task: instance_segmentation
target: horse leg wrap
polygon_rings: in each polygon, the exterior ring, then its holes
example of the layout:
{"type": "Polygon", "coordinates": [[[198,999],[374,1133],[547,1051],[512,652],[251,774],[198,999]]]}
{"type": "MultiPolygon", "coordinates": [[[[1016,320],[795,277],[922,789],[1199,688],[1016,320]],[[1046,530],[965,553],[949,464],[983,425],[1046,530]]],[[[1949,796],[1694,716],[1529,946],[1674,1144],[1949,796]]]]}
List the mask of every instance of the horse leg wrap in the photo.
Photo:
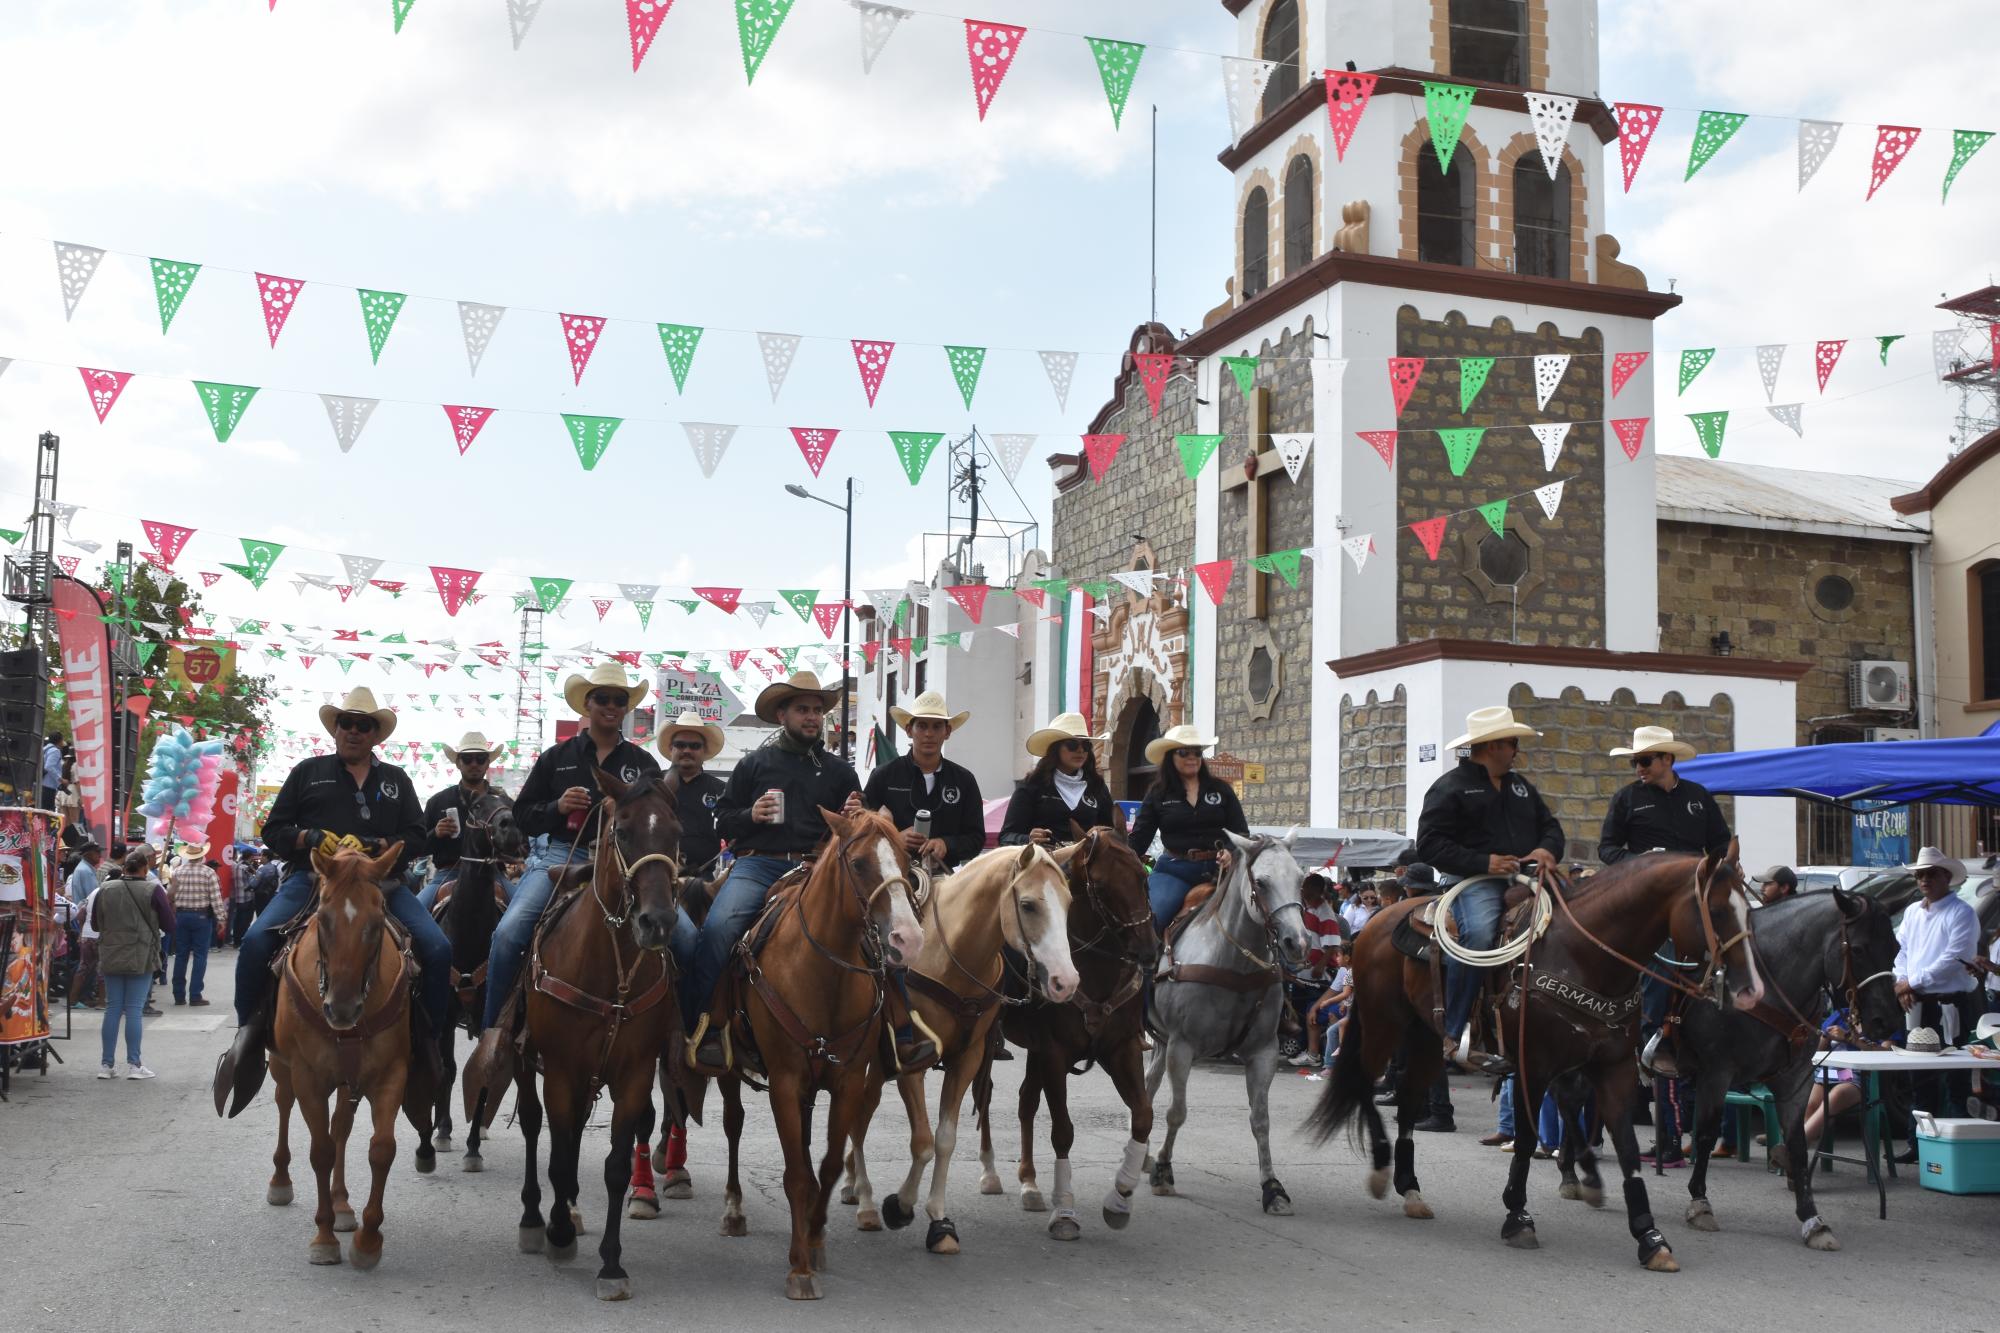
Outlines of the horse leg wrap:
{"type": "Polygon", "coordinates": [[[669,1130],[665,1146],[664,1168],[668,1171],[685,1168],[687,1160],[687,1147],[686,1132],[684,1127],[676,1125],[669,1130]]]}
{"type": "Polygon", "coordinates": [[[1399,1138],[1394,1145],[1394,1187],[1399,1197],[1405,1195],[1410,1191],[1420,1189],[1414,1169],[1414,1140],[1407,1138],[1399,1138]]]}
{"type": "Polygon", "coordinates": [[[1644,1181],[1636,1177],[1627,1179],[1623,1182],[1630,1232],[1639,1243],[1642,1259],[1647,1258],[1667,1246],[1664,1236],[1657,1230],[1650,1210],[1649,1199],[1644,1181]]]}
{"type": "Polygon", "coordinates": [[[1801,1240],[1809,1240],[1815,1231],[1827,1227],[1821,1217],[1816,1214],[1800,1222],[1801,1240]]]}
{"type": "Polygon", "coordinates": [[[1070,1159],[1059,1158],[1054,1161],[1053,1172],[1052,1205],[1056,1214],[1076,1218],[1076,1210],[1072,1184],[1072,1172],[1070,1159]]]}
{"type": "Polygon", "coordinates": [[[1107,1210],[1122,1213],[1130,1213],[1133,1194],[1142,1177],[1147,1144],[1136,1140],[1128,1140],[1121,1163],[1116,1173],[1113,1191],[1105,1197],[1104,1206],[1107,1210]]]}
{"type": "Polygon", "coordinates": [[[635,1193],[651,1194],[655,1187],[655,1179],[653,1174],[648,1146],[643,1141],[635,1144],[635,1154],[631,1185],[635,1193]]]}

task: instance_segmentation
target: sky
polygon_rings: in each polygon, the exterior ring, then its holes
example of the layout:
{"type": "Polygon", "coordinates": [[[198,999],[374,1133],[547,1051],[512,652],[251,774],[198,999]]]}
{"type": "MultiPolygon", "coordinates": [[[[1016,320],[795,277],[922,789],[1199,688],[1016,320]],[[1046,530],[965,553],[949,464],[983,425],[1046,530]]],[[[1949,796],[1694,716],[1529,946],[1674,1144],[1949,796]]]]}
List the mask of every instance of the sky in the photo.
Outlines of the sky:
{"type": "MultiPolygon", "coordinates": [[[[1048,524],[1050,452],[1073,451],[1149,304],[1149,120],[1158,106],[1158,314],[1170,327],[1196,328],[1231,270],[1233,186],[1215,157],[1229,137],[1216,54],[1236,50],[1235,22],[1217,0],[1132,4],[983,0],[976,16],[1030,28],[984,123],[975,114],[958,9],[915,13],[863,76],[855,12],[845,0],[799,0],[748,87],[728,3],[678,0],[637,74],[615,0],[547,0],[517,52],[501,0],[418,0],[399,35],[388,4],[237,0],[13,0],[0,36],[0,110],[17,126],[0,195],[0,428],[0,513],[27,511],[36,435],[63,437],[61,499],[84,505],[69,536],[109,548],[151,518],[194,528],[183,573],[241,560],[246,535],[288,548],[261,592],[231,574],[204,597],[228,617],[515,646],[512,592],[537,575],[576,579],[571,608],[543,634],[552,649],[788,646],[822,641],[783,605],[762,629],[704,605],[692,616],[662,601],[648,631],[622,602],[600,623],[589,599],[631,584],[742,586],[747,600],[798,587],[839,597],[842,516],[784,493],[795,482],[832,497],[856,477],[855,590],[925,578],[941,553],[948,501],[943,447],[913,488],[882,431],[1039,435],[1014,484],[988,493],[1000,516],[1048,524]],[[1120,131],[1080,31],[1148,44],[1120,131]],[[380,557],[407,593],[295,591],[299,573],[341,575],[340,553],[380,557]],[[187,380],[262,386],[230,441],[216,442],[187,380]],[[109,250],[73,317],[65,320],[51,240],[109,250]],[[205,264],[165,337],[145,256],[205,264]],[[579,468],[559,413],[626,418],[595,470],[579,468]],[[252,272],[307,281],[275,348],[266,340],[252,272]],[[354,287],[408,293],[378,364],[372,362],[354,287]],[[490,597],[449,619],[429,583],[427,565],[480,570],[490,597]],[[556,311],[610,316],[580,385],[574,382],[556,311]],[[713,479],[694,467],[679,421],[741,425],[713,479]],[[459,300],[508,306],[475,376],[459,332],[459,300]],[[676,393],[653,322],[705,326],[684,393],[676,393]],[[381,399],[351,452],[339,450],[319,393],[381,399]],[[757,351],[756,330],[805,335],[776,404],[757,351]],[[860,389],[849,338],[898,343],[872,409],[860,389]],[[76,366],[136,372],[102,425],[91,411],[76,366]],[[990,348],[971,411],[946,370],[946,343],[990,348]],[[501,408],[461,457],[439,403],[501,408]],[[817,481],[788,435],[793,425],[841,430],[817,481]],[[1066,408],[1052,394],[1037,349],[1082,353],[1066,408]]],[[[1683,411],[1732,408],[1725,458],[1923,481],[1946,457],[1955,402],[1930,373],[1934,302],[1992,281],[2000,147],[1973,161],[1940,207],[1950,127],[2000,128],[1988,63],[2000,18],[1987,3],[1939,3],[1844,15],[1823,5],[1679,0],[1601,6],[1602,90],[1563,89],[1670,108],[1633,190],[1608,205],[1626,259],[1687,299],[1655,328],[1657,348],[1721,347],[1688,400],[1656,402],[1658,449],[1695,452],[1683,411]],[[1804,440],[1765,417],[1751,345],[1792,343],[1778,401],[1806,401],[1804,440]],[[1745,128],[1690,184],[1680,180],[1697,109],[1753,112],[1745,128]],[[1876,122],[1927,126],[1908,160],[1872,202],[1862,200],[1876,122]],[[1797,117],[1851,121],[1819,177],[1801,194],[1793,168],[1797,117]],[[1814,392],[1809,342],[1852,340],[1827,394],[1814,392]],[[1873,336],[1908,334],[1879,366],[1873,336]]],[[[298,665],[296,650],[270,668],[286,691],[278,725],[313,733],[323,690],[460,693],[404,714],[398,740],[515,733],[511,676],[298,665]]],[[[1400,97],[1369,114],[1413,115],[1400,97]]]]}

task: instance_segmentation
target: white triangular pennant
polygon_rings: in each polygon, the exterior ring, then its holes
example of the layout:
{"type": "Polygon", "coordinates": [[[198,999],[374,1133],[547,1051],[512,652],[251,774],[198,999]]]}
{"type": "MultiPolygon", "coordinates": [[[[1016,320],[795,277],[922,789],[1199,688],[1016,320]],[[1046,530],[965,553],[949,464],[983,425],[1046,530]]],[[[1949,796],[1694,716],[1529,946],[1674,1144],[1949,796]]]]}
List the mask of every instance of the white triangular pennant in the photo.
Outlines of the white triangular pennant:
{"type": "Polygon", "coordinates": [[[912,11],[885,4],[869,3],[865,0],[852,0],[860,21],[860,37],[864,74],[871,73],[873,65],[897,27],[911,15],[912,11]]]}
{"type": "Polygon", "coordinates": [[[1028,453],[1037,438],[1035,434],[996,434],[991,437],[1004,473],[1010,481],[1015,479],[1028,453]]]}
{"type": "Polygon", "coordinates": [[[1571,359],[1569,354],[1534,356],[1534,378],[1538,410],[1544,410],[1563,379],[1571,359]]]}
{"type": "Polygon", "coordinates": [[[4,376],[5,372],[12,365],[12,358],[4,357],[0,357],[0,376],[4,376]]]}
{"type": "Polygon", "coordinates": [[[1154,573],[1150,570],[1115,572],[1112,577],[1141,597],[1150,597],[1153,591],[1154,573]]]}
{"type": "Polygon", "coordinates": [[[70,533],[72,519],[80,507],[78,504],[51,500],[46,502],[48,507],[54,514],[66,534],[70,533]]]}
{"type": "Polygon", "coordinates": [[[1575,97],[1539,92],[1526,92],[1526,96],[1541,157],[1551,180],[1555,180],[1561,163],[1567,136],[1579,100],[1575,97]]]}
{"type": "Polygon", "coordinates": [[[1226,102],[1231,128],[1232,142],[1240,140],[1244,133],[1257,123],[1259,106],[1265,87],[1276,65],[1272,62],[1251,58],[1223,56],[1221,60],[1226,102]]]}
{"type": "Polygon", "coordinates": [[[1771,344],[1756,347],[1756,359],[1759,372],[1769,401],[1774,397],[1775,388],[1786,348],[1785,344],[1771,344]]]}
{"type": "Polygon", "coordinates": [[[377,399],[320,394],[339,447],[344,454],[350,451],[379,402],[377,399]]]}
{"type": "Polygon", "coordinates": [[[1767,410],[1773,417],[1791,429],[1798,438],[1803,438],[1802,421],[1802,403],[1792,403],[1781,405],[1769,405],[1767,410]]]}
{"type": "Polygon", "coordinates": [[[506,307],[461,301],[458,303],[465,346],[472,374],[475,374],[506,307]]]}
{"type": "Polygon", "coordinates": [[[781,389],[787,377],[801,339],[798,335],[759,332],[757,336],[773,403],[777,401],[781,389]]]}
{"type": "Polygon", "coordinates": [[[697,422],[682,422],[690,446],[705,478],[712,478],[738,427],[734,425],[697,422]]]}
{"type": "Polygon", "coordinates": [[[534,20],[543,0],[507,0],[508,17],[513,49],[519,51],[528,29],[534,20]]]}
{"type": "Polygon", "coordinates": [[[1313,433],[1296,434],[1271,434],[1272,444],[1279,454],[1291,481],[1297,482],[1313,443],[1313,433]]]}
{"type": "Polygon", "coordinates": [[[1018,639],[1021,626],[1017,623],[1003,623],[988,627],[997,630],[1014,638],[1018,639]]]}
{"type": "Polygon", "coordinates": [[[619,583],[620,596],[630,602],[649,602],[657,600],[660,585],[647,585],[627,583],[619,583]]]}
{"type": "Polygon", "coordinates": [[[1342,550],[1352,562],[1356,572],[1361,572],[1369,555],[1375,552],[1371,534],[1363,534],[1357,536],[1343,539],[1341,543],[1342,550]]]}
{"type": "Polygon", "coordinates": [[[1066,411],[1066,404],[1078,359],[1078,352],[1043,350],[1039,355],[1058,401],[1059,411],[1066,411]]]}
{"type": "Polygon", "coordinates": [[[332,590],[335,586],[335,582],[332,576],[315,573],[303,573],[299,577],[311,585],[323,590],[332,590]]]}
{"type": "Polygon", "coordinates": [[[380,558],[342,554],[340,558],[343,564],[347,584],[355,589],[357,593],[363,589],[381,566],[383,562],[380,558]]]}
{"type": "Polygon", "coordinates": [[[1535,495],[1548,519],[1555,519],[1567,480],[1560,480],[1535,489],[1535,495]]]}
{"type": "Polygon", "coordinates": [[[59,242],[53,242],[67,321],[71,318],[94,275],[105,251],[95,247],[59,242]]]}
{"type": "Polygon", "coordinates": [[[1936,377],[1941,381],[1956,369],[1960,360],[1959,347],[1959,332],[1955,329],[1933,331],[1933,358],[1936,377]]]}
{"type": "Polygon", "coordinates": [[[1539,423],[1531,425],[1530,429],[1542,446],[1545,471],[1552,471],[1565,443],[1571,423],[1539,423]]]}
{"type": "Polygon", "coordinates": [[[1830,154],[1842,128],[1842,123],[1802,119],[1799,123],[1797,144],[1798,160],[1798,189],[1802,191],[1830,154]]]}
{"type": "Polygon", "coordinates": [[[1090,611],[1100,624],[1107,624],[1113,608],[1109,605],[1103,604],[1090,606],[1090,611]]]}
{"type": "Polygon", "coordinates": [[[775,604],[770,602],[741,602],[738,609],[749,614],[758,628],[762,627],[774,608],[775,604]]]}
{"type": "Polygon", "coordinates": [[[893,620],[898,603],[903,599],[902,589],[871,589],[866,591],[867,598],[875,608],[879,619],[886,622],[893,620]]]}

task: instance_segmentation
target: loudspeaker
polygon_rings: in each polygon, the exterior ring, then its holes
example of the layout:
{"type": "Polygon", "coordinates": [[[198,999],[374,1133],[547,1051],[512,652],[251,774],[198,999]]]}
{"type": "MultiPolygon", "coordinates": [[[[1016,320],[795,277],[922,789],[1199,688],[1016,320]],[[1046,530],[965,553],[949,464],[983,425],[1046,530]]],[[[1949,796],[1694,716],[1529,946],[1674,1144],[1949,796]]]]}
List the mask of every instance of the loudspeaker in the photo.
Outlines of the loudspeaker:
{"type": "Polygon", "coordinates": [[[44,739],[49,676],[46,661],[36,646],[0,653],[0,786],[6,799],[27,806],[39,801],[41,757],[44,739]]]}

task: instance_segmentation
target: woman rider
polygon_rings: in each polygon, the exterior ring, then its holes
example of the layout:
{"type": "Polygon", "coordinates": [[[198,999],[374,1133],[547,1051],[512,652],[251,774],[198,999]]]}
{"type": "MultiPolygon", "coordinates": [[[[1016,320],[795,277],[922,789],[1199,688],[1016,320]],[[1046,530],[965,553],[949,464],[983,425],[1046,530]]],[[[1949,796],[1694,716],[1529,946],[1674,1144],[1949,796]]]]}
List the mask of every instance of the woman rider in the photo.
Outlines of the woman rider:
{"type": "Polygon", "coordinates": [[[1072,823],[1086,830],[1103,825],[1123,831],[1124,819],[1097,770],[1091,738],[1081,713],[1061,713],[1046,727],[1029,735],[1025,750],[1038,761],[1016,787],[1008,806],[998,841],[1002,845],[1055,845],[1072,840],[1072,823]]]}
{"type": "Polygon", "coordinates": [[[1228,865],[1229,833],[1249,837],[1248,826],[1234,788],[1209,774],[1202,752],[1216,743],[1214,738],[1202,738],[1193,726],[1176,726],[1146,747],[1146,758],[1160,767],[1133,826],[1131,844],[1143,856],[1158,832],[1166,847],[1148,879],[1148,893],[1156,930],[1163,932],[1197,884],[1217,880],[1228,865]]]}

